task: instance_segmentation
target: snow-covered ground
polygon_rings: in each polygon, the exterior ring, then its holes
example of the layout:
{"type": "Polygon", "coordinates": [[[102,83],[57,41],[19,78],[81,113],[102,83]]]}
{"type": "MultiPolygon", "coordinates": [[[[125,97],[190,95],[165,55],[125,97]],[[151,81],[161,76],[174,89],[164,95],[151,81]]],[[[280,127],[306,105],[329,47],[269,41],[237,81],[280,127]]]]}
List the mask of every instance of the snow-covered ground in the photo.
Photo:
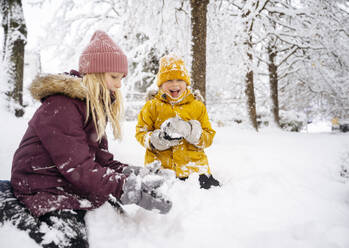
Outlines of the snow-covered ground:
{"type": "MultiPolygon", "coordinates": [[[[349,153],[349,134],[337,134],[325,132],[307,133],[293,133],[280,131],[273,129],[265,129],[257,133],[251,130],[235,127],[215,127],[217,134],[213,144],[207,151],[210,164],[214,176],[221,181],[222,187],[209,190],[200,190],[197,181],[197,175],[193,175],[187,182],[177,181],[168,185],[167,196],[173,200],[173,208],[169,214],[161,215],[141,209],[136,206],[126,206],[127,216],[120,216],[108,203],[86,215],[90,248],[128,247],[153,248],[157,247],[178,248],[196,247],[275,248],[349,248],[349,182],[340,176],[340,169],[344,162],[343,158],[349,153]]],[[[26,128],[29,115],[21,119],[14,118],[1,109],[0,179],[9,179],[13,154],[26,128]]],[[[143,162],[144,151],[134,138],[135,122],[126,122],[123,141],[119,143],[110,140],[110,149],[118,160],[141,166],[143,162]]],[[[7,224],[0,228],[0,239],[1,247],[23,247],[30,248],[39,247],[26,234],[7,224]]]]}

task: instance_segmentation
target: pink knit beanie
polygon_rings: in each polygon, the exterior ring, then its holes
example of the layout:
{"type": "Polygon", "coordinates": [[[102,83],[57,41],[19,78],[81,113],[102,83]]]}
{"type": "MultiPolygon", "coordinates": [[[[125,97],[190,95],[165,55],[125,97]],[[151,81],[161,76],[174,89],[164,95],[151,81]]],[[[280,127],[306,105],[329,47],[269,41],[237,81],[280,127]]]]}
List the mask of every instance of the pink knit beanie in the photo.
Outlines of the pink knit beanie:
{"type": "Polygon", "coordinates": [[[128,67],[127,58],[123,52],[105,32],[97,30],[93,35],[88,46],[84,50],[81,55],[79,59],[79,72],[82,74],[112,72],[124,73],[126,77],[128,71],[128,67]]]}

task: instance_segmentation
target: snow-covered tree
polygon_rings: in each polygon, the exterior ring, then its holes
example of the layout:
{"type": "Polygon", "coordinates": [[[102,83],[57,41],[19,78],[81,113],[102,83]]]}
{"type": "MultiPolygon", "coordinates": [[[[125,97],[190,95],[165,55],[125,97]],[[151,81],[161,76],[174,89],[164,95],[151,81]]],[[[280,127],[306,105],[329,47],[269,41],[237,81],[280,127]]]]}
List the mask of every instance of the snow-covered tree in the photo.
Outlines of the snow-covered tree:
{"type": "Polygon", "coordinates": [[[301,111],[308,110],[309,118],[324,118],[329,119],[334,117],[345,118],[349,118],[349,101],[348,97],[349,89],[348,81],[349,75],[349,14],[349,7],[348,1],[331,1],[327,0],[317,1],[304,1],[298,5],[297,10],[303,13],[302,17],[307,21],[303,22],[302,33],[308,35],[308,41],[307,48],[297,51],[294,56],[294,61],[285,64],[292,68],[282,82],[281,90],[281,96],[286,103],[283,108],[288,109],[292,108],[301,111]]]}
{"type": "Polygon", "coordinates": [[[23,98],[23,81],[24,59],[24,50],[26,42],[27,32],[26,26],[24,18],[21,0],[0,0],[0,16],[2,16],[2,24],[4,37],[3,54],[2,58],[3,70],[7,84],[6,86],[3,85],[4,92],[7,97],[9,110],[14,112],[17,117],[21,117],[24,113],[23,98]]]}
{"type": "Polygon", "coordinates": [[[266,6],[270,0],[238,0],[236,1],[232,1],[232,4],[239,10],[241,18],[243,25],[243,33],[241,34],[241,38],[244,49],[244,58],[245,68],[244,72],[245,76],[245,92],[247,99],[247,111],[249,115],[249,119],[252,126],[258,131],[257,116],[256,106],[255,91],[255,74],[256,69],[254,66],[254,56],[256,48],[255,43],[256,35],[258,38],[258,31],[255,30],[255,24],[260,15],[264,10],[266,6]]]}
{"type": "MultiPolygon", "coordinates": [[[[267,0],[263,1],[233,1],[232,3],[245,16],[249,16],[244,23],[245,27],[243,34],[238,38],[243,39],[248,62],[246,77],[246,96],[250,93],[253,86],[261,89],[260,85],[263,81],[263,75],[267,75],[269,80],[269,93],[264,96],[270,96],[269,106],[270,105],[274,123],[279,126],[279,110],[295,111],[309,114],[313,116],[318,115],[321,108],[325,110],[337,109],[336,116],[343,116],[344,112],[348,114],[346,98],[342,97],[347,93],[348,87],[345,83],[348,76],[346,57],[348,49],[348,37],[347,33],[348,27],[348,8],[345,8],[345,1],[304,1],[278,0],[267,0]],[[255,60],[265,64],[265,66],[255,66],[255,60]],[[321,66],[317,65],[322,60],[321,66]]],[[[249,111],[253,110],[253,97],[248,97],[249,111]]],[[[262,105],[257,103],[256,113],[260,112],[262,105]]],[[[254,115],[250,112],[250,117],[254,115]]]]}
{"type": "Polygon", "coordinates": [[[263,62],[267,65],[267,72],[269,80],[270,98],[271,111],[273,116],[272,120],[276,126],[280,126],[279,89],[279,81],[290,73],[292,73],[294,64],[298,62],[298,58],[295,56],[298,51],[302,55],[306,49],[309,49],[309,35],[304,29],[309,18],[304,18],[305,14],[292,5],[290,0],[270,0],[266,6],[263,12],[260,16],[260,21],[264,31],[259,40],[262,48],[261,51],[261,56],[266,58],[264,59],[260,57],[259,60],[263,62]],[[266,52],[266,56],[262,55],[266,52]]]}

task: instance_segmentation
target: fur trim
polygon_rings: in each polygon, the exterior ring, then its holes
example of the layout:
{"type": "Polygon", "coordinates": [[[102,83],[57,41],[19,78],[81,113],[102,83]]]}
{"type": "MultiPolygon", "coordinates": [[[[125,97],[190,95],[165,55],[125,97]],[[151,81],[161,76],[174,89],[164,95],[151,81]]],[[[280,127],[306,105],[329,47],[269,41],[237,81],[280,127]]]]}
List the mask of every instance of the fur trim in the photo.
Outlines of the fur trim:
{"type": "Polygon", "coordinates": [[[69,97],[73,98],[77,98],[83,101],[86,97],[86,90],[82,83],[82,78],[73,77],[68,75],[60,74],[48,74],[46,75],[40,75],[35,78],[29,88],[29,90],[33,98],[39,101],[48,96],[58,94],[63,94],[69,97]]]}
{"type": "Polygon", "coordinates": [[[203,96],[202,97],[201,93],[199,89],[194,89],[196,90],[193,90],[192,94],[194,95],[195,99],[196,99],[204,103],[205,102],[203,96]]]}
{"type": "MultiPolygon", "coordinates": [[[[149,90],[146,95],[146,101],[152,100],[157,95],[159,91],[157,90],[149,90]]],[[[199,90],[197,88],[195,91],[194,89],[192,93],[195,99],[200,101],[204,103],[204,99],[201,94],[199,90]]]]}
{"type": "Polygon", "coordinates": [[[158,91],[159,90],[151,90],[147,91],[146,97],[146,101],[152,100],[157,95],[158,91]]]}

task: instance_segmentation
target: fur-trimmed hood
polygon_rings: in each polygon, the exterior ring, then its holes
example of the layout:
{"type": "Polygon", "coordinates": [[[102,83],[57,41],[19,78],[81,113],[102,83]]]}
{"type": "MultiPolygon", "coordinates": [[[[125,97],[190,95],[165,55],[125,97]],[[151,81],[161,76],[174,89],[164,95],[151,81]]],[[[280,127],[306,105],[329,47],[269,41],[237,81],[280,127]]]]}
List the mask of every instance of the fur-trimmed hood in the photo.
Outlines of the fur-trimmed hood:
{"type": "Polygon", "coordinates": [[[34,99],[41,101],[45,98],[52,95],[59,94],[63,94],[69,97],[78,99],[83,100],[86,98],[86,88],[82,84],[82,78],[75,77],[70,75],[62,74],[46,74],[44,75],[40,75],[35,78],[29,88],[31,94],[34,99]]]}

